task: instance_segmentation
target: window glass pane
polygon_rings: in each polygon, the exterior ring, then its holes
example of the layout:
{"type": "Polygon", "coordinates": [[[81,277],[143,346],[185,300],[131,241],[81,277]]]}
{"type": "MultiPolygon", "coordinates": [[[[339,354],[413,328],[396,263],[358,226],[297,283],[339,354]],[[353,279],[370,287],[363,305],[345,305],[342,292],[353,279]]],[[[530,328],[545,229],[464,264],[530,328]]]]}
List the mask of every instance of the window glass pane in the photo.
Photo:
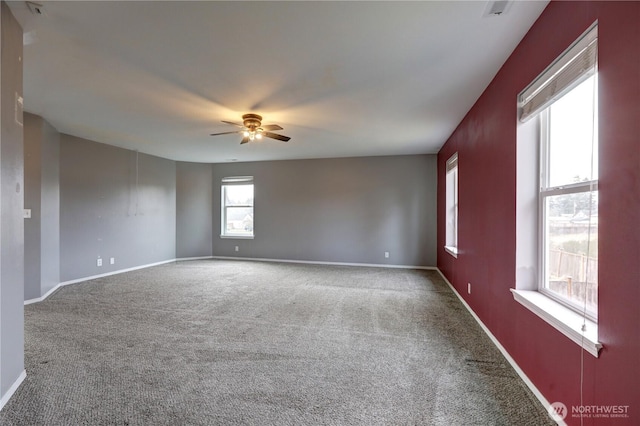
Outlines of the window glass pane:
{"type": "Polygon", "coordinates": [[[458,207],[458,179],[457,166],[446,172],[446,214],[445,245],[449,247],[457,247],[458,207]]]}
{"type": "Polygon", "coordinates": [[[222,188],[224,196],[223,203],[223,224],[222,235],[253,236],[254,224],[253,210],[254,198],[254,184],[241,184],[239,185],[223,185],[222,188]]]}
{"type": "Polygon", "coordinates": [[[597,191],[591,192],[586,191],[574,194],[567,194],[545,197],[544,205],[545,213],[544,235],[545,241],[544,264],[544,285],[546,289],[560,297],[574,303],[577,308],[582,309],[585,304],[585,297],[587,311],[593,316],[597,316],[598,236],[598,217],[597,213],[598,195],[597,191]]]}
{"type": "Polygon", "coordinates": [[[225,206],[244,205],[253,205],[253,197],[254,199],[253,190],[253,185],[225,185],[225,206]]]}
{"type": "Polygon", "coordinates": [[[549,145],[548,184],[550,188],[573,183],[598,179],[597,136],[597,99],[596,76],[593,75],[553,104],[549,109],[549,145]],[[592,170],[592,145],[595,149],[593,153],[593,173],[592,170]],[[596,138],[594,144],[592,140],[592,136],[596,138]]]}
{"type": "Polygon", "coordinates": [[[253,235],[253,207],[227,207],[225,217],[226,222],[225,225],[225,234],[248,235],[253,235]]]}

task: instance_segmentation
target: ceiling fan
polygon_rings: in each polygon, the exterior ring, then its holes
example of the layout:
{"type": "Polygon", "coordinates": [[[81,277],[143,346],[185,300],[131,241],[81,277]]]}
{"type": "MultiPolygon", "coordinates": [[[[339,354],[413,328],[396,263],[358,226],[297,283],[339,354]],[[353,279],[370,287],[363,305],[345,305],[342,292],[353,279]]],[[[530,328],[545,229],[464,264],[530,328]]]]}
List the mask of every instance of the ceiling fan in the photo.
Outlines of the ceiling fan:
{"type": "Polygon", "coordinates": [[[291,139],[290,137],[270,132],[272,130],[282,130],[283,128],[277,124],[263,125],[261,123],[262,119],[261,115],[249,113],[242,116],[243,120],[243,124],[223,120],[222,123],[230,124],[241,128],[240,130],[234,131],[210,134],[210,136],[214,136],[238,133],[242,134],[243,138],[240,143],[244,144],[250,141],[262,139],[262,137],[266,137],[282,141],[287,142],[291,139]]]}

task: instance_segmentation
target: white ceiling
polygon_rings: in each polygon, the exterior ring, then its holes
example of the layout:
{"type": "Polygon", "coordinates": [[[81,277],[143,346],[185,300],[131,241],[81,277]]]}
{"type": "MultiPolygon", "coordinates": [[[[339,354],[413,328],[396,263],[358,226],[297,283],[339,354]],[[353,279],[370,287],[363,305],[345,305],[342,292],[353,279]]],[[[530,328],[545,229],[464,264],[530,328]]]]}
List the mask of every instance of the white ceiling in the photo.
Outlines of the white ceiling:
{"type": "Polygon", "coordinates": [[[488,1],[373,2],[213,2],[54,1],[44,3],[45,16],[31,15],[24,2],[8,2],[25,32],[24,65],[24,109],[42,116],[61,132],[175,160],[201,162],[216,162],[430,153],[436,153],[468,111],[546,5],[548,1],[515,1],[502,16],[485,16],[488,1]],[[210,137],[210,133],[235,130],[220,120],[241,121],[241,115],[248,112],[263,114],[263,124],[278,123],[285,129],[278,132],[293,138],[287,143],[269,139],[240,146],[241,135],[210,137]]]}

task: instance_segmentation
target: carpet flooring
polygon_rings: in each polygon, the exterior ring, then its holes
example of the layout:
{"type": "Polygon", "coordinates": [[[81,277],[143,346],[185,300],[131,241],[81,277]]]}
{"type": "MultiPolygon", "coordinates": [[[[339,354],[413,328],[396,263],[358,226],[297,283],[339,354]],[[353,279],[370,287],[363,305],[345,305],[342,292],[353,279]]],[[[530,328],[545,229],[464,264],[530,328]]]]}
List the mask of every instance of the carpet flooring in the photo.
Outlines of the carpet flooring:
{"type": "Polygon", "coordinates": [[[1,426],[28,425],[551,425],[555,424],[436,271],[234,261],[206,260],[179,262],[98,279],[63,287],[43,302],[25,306],[25,352],[27,377],[0,414],[1,426]]]}

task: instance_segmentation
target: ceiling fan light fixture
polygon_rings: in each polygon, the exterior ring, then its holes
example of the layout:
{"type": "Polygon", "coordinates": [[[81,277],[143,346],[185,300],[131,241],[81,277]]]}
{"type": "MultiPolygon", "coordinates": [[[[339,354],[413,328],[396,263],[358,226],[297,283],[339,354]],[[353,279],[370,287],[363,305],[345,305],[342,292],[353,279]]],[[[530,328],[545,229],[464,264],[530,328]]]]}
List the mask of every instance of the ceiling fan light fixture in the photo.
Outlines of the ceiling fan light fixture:
{"type": "Polygon", "coordinates": [[[262,116],[257,114],[249,113],[242,116],[243,120],[242,124],[230,121],[222,121],[223,123],[235,126],[240,127],[240,130],[227,132],[214,133],[209,136],[217,136],[235,133],[244,135],[240,144],[244,144],[250,141],[259,140],[266,138],[276,139],[287,143],[292,138],[272,132],[272,130],[284,130],[281,126],[274,124],[262,125],[262,116]]]}

